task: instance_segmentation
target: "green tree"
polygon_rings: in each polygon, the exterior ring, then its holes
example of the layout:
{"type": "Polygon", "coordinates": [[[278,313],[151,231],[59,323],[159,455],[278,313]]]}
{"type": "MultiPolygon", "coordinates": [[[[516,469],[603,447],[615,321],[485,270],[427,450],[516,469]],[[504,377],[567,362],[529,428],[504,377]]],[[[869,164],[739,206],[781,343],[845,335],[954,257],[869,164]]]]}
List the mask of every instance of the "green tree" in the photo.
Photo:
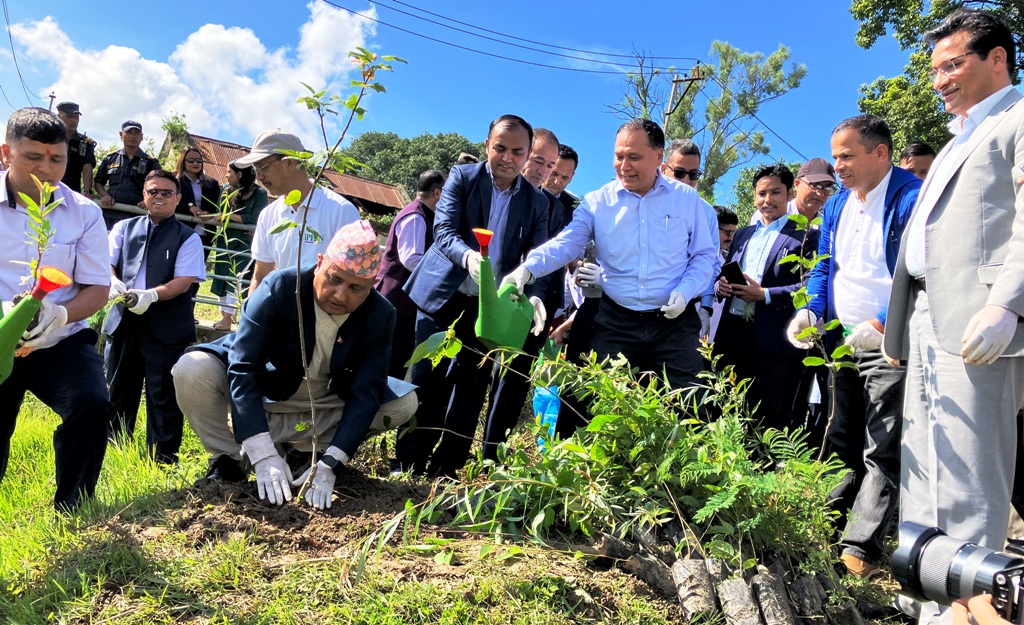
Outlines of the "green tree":
{"type": "Polygon", "coordinates": [[[422,134],[412,138],[403,138],[392,132],[365,132],[355,138],[343,154],[356,160],[365,166],[355,174],[392,184],[403,186],[410,195],[414,195],[418,176],[428,168],[447,172],[462,151],[484,158],[484,148],[482,143],[475,143],[457,133],[422,134]]]}
{"type": "Polygon", "coordinates": [[[946,125],[949,119],[925,74],[930,66],[930,53],[923,41],[924,33],[958,8],[988,9],[998,13],[1007,20],[1014,35],[1017,48],[1017,68],[1024,60],[1024,0],[931,0],[853,0],[850,12],[861,24],[856,35],[857,44],[868,50],[881,37],[891,32],[903,50],[912,52],[902,75],[891,78],[880,78],[861,88],[858,106],[862,112],[877,115],[885,119],[893,132],[894,150],[897,154],[908,142],[922,139],[938,150],[950,137],[946,125]]]}
{"type": "Polygon", "coordinates": [[[709,64],[698,64],[685,79],[679,79],[672,67],[663,72],[641,54],[636,53],[637,69],[627,74],[623,101],[608,108],[620,118],[647,117],[660,121],[668,139],[691,138],[701,147],[704,174],[700,186],[702,196],[713,202],[718,181],[732,168],[745,164],[759,156],[769,154],[771,149],[764,136],[761,123],[756,117],[761,106],[782,96],[799,86],[806,73],[805,65],[790,62],[790,50],[783,45],[767,57],[761,52],[744,52],[726,42],[715,41],[712,45],[709,64]],[[675,84],[666,99],[663,93],[674,77],[675,84]]]}
{"type": "MultiPolygon", "coordinates": [[[[743,167],[739,172],[732,189],[735,200],[731,207],[738,217],[740,227],[747,225],[755,211],[753,186],[752,185],[753,176],[763,164],[759,163],[743,167]]],[[[796,175],[803,163],[799,161],[783,163],[796,175]]]]}

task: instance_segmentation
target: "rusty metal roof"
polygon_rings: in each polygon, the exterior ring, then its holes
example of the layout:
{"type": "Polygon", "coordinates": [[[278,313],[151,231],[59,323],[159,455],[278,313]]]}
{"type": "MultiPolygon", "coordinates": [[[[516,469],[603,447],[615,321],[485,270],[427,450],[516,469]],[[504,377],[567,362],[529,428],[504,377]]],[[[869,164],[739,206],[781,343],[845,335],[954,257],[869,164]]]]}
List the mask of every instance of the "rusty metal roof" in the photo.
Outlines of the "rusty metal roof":
{"type": "MultiPolygon", "coordinates": [[[[355,197],[368,211],[376,213],[389,212],[403,208],[410,200],[405,190],[397,186],[340,173],[329,170],[325,175],[335,191],[351,200],[355,197]]],[[[223,183],[227,180],[228,163],[249,153],[249,147],[199,135],[189,134],[189,142],[202,153],[205,162],[204,173],[223,183]]]]}

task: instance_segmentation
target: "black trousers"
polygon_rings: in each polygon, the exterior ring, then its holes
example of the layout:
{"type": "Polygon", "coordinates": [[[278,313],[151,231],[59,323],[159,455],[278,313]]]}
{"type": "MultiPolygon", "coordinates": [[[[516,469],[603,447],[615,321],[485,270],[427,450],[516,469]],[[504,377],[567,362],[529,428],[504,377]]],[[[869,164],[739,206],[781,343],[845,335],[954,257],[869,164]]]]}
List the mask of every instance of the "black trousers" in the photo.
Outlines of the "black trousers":
{"type": "Polygon", "coordinates": [[[858,369],[842,368],[834,373],[835,397],[834,415],[827,436],[827,452],[834,452],[851,471],[831,495],[834,507],[848,518],[842,542],[846,552],[868,562],[878,563],[882,555],[885,533],[898,502],[900,483],[900,443],[902,432],[904,391],[906,368],[889,366],[879,350],[858,353],[854,357],[858,369]]]}
{"type": "Polygon", "coordinates": [[[453,359],[445,359],[434,368],[428,358],[412,366],[411,382],[419,387],[420,403],[415,419],[415,428],[400,431],[396,447],[396,457],[402,466],[417,472],[425,472],[430,476],[452,476],[465,465],[469,455],[492,370],[490,361],[482,362],[482,357],[470,349],[486,353],[487,349],[476,339],[474,326],[478,313],[478,298],[457,293],[432,316],[421,311],[417,316],[416,343],[421,343],[437,332],[444,332],[456,318],[455,334],[463,343],[462,351],[453,359]]]}
{"type": "Polygon", "coordinates": [[[702,358],[698,352],[700,324],[699,317],[692,303],[688,305],[683,313],[674,319],[667,319],[659,309],[636,311],[621,306],[605,295],[594,318],[593,349],[597,354],[599,360],[622,353],[633,368],[651,372],[660,377],[664,371],[670,385],[673,389],[686,389],[699,384],[698,374],[703,368],[702,358]]]}
{"type": "Polygon", "coordinates": [[[124,316],[112,337],[108,354],[107,373],[113,410],[110,421],[109,436],[130,438],[134,433],[143,385],[145,381],[147,420],[147,447],[158,463],[175,463],[181,445],[184,420],[177,403],[171,370],[189,344],[185,343],[166,344],[158,340],[140,316],[125,310],[124,316]]]}
{"type": "Polygon", "coordinates": [[[802,362],[804,355],[777,354],[756,348],[755,324],[724,310],[716,334],[716,347],[721,355],[720,365],[733,365],[736,376],[741,379],[751,379],[746,398],[748,404],[753,410],[761,427],[780,429],[791,426],[794,407],[805,367],[802,362]]]}
{"type": "Polygon", "coordinates": [[[483,455],[485,459],[497,460],[497,446],[507,440],[507,432],[516,426],[521,415],[531,384],[529,377],[533,363],[547,339],[545,335],[536,336],[531,333],[527,337],[522,350],[526,355],[515,356],[508,365],[510,370],[506,371],[499,367],[494,367],[494,374],[490,386],[489,409],[483,446],[483,455]]]}
{"type": "Polygon", "coordinates": [[[398,314],[393,335],[391,361],[389,371],[390,376],[399,379],[404,379],[407,371],[406,364],[411,356],[417,344],[416,337],[416,316],[398,314]]]}
{"type": "MultiPolygon", "coordinates": [[[[594,322],[600,307],[601,298],[585,298],[577,312],[564,347],[564,354],[567,361],[578,365],[582,364],[584,356],[592,351],[593,344],[594,322]]],[[[556,435],[561,438],[569,438],[579,427],[585,427],[588,416],[588,402],[582,401],[574,394],[563,390],[560,394],[561,403],[556,428],[556,435]]]]}
{"type": "Polygon", "coordinates": [[[61,417],[62,423],[56,429],[53,436],[56,470],[56,490],[54,502],[57,509],[68,510],[75,508],[84,496],[93,496],[107,445],[107,429],[110,416],[110,405],[103,375],[102,361],[95,347],[98,337],[93,330],[81,330],[49,348],[36,350],[26,356],[15,359],[11,375],[0,387],[0,481],[5,474],[10,454],[10,443],[25,393],[29,391],[61,417]]]}

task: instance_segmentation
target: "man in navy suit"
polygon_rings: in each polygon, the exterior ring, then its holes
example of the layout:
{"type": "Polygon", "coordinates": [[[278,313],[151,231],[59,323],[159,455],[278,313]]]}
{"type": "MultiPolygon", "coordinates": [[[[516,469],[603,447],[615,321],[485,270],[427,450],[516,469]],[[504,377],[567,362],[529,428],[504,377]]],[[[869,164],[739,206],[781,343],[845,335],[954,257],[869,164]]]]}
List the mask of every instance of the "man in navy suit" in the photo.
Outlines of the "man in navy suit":
{"type": "Polygon", "coordinates": [[[811,257],[818,247],[818,230],[798,230],[797,223],[788,218],[787,205],[792,198],[794,175],[785,165],[775,164],[761,167],[753,176],[755,203],[762,217],[758,223],[739,230],[734,237],[725,262],[738,262],[747,284],[731,284],[722,276],[716,284],[716,293],[727,299],[716,334],[716,351],[722,355],[722,364],[732,364],[738,377],[752,379],[747,396],[750,405],[758,405],[757,416],[762,426],[782,429],[790,425],[795,398],[800,384],[806,350],[796,348],[786,339],[786,327],[795,310],[791,294],[800,288],[803,279],[796,263],[780,264],[780,260],[791,254],[811,257]]]}
{"type": "MultiPolygon", "coordinates": [[[[416,338],[418,344],[455,322],[455,334],[463,343],[462,353],[451,362],[432,368],[429,360],[419,362],[412,367],[412,382],[423,390],[415,429],[406,432],[397,440],[395,469],[451,476],[466,463],[492,370],[480,364],[480,356],[471,350],[487,351],[475,336],[474,326],[478,313],[479,278],[481,255],[472,228],[485,228],[495,233],[489,247],[493,271],[497,282],[518,265],[527,252],[548,239],[549,199],[520,174],[531,153],[533,129],[524,119],[513,115],[503,115],[490,123],[484,163],[454,166],[437,203],[433,242],[404,288],[418,308],[416,338]]],[[[547,281],[539,281],[524,290],[536,308],[534,332],[542,329],[547,316],[541,298],[546,293],[547,281]]]]}
{"type": "Polygon", "coordinates": [[[260,497],[275,505],[291,499],[291,487],[303,483],[305,475],[295,481],[279,447],[286,443],[299,452],[323,452],[307,501],[317,509],[329,508],[336,476],[370,431],[403,424],[415,411],[416,395],[410,392],[397,399],[387,375],[396,316],[394,307],[373,288],[381,255],[375,234],[367,221],[354,222],[338,231],[316,265],[272,271],[245,303],[237,332],[183,354],[172,371],[179,405],[212,459],[206,480],[243,481],[247,476],[241,464],[243,454],[255,470],[260,497]],[[304,333],[300,334],[295,283],[299,283],[304,333]],[[303,366],[302,339],[308,364],[308,379],[303,366]],[[317,435],[317,449],[313,449],[312,433],[317,435]],[[311,417],[310,404],[315,405],[316,418],[311,417]],[[231,406],[231,424],[226,407],[231,406]]]}

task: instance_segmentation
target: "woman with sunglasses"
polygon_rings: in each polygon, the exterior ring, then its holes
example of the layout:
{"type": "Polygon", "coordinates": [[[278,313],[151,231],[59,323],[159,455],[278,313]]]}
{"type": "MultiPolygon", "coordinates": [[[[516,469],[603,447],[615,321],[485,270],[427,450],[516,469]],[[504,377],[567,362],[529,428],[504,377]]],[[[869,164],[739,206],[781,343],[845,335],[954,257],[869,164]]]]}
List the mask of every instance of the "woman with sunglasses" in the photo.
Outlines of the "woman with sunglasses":
{"type": "MultiPolygon", "coordinates": [[[[176,213],[198,217],[212,216],[220,211],[220,199],[221,187],[220,182],[204,174],[204,157],[196,147],[189,147],[183,151],[178,160],[175,172],[180,186],[180,200],[175,210],[176,213]]],[[[196,225],[195,230],[199,233],[204,246],[210,245],[213,234],[201,225],[196,225]]]]}

